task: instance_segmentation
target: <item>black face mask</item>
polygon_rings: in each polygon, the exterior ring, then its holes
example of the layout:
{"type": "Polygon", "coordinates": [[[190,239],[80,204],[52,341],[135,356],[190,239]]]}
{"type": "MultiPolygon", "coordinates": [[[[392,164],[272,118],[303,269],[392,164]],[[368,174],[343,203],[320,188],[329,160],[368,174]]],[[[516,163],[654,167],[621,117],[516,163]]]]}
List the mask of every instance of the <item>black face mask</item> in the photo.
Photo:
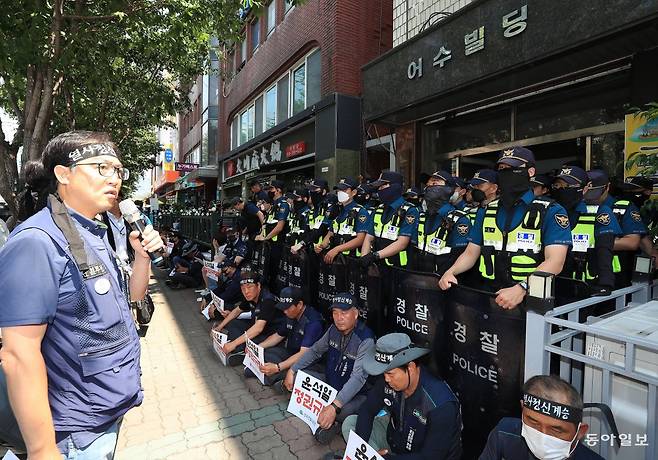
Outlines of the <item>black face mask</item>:
{"type": "Polygon", "coordinates": [[[402,196],[402,185],[394,183],[388,186],[387,188],[379,190],[377,194],[382,203],[390,204],[402,196]]]}
{"type": "Polygon", "coordinates": [[[587,204],[597,204],[605,191],[605,187],[595,187],[597,188],[592,188],[585,192],[583,198],[587,204]]]}
{"type": "Polygon", "coordinates": [[[294,210],[297,212],[304,208],[304,206],[307,204],[302,200],[295,200],[293,203],[294,210]]]}
{"type": "Polygon", "coordinates": [[[322,202],[324,198],[323,192],[319,191],[313,191],[315,192],[310,192],[310,197],[312,202],[315,207],[318,207],[322,202]]]}
{"type": "Polygon", "coordinates": [[[582,188],[570,187],[561,188],[553,189],[551,194],[556,201],[563,206],[566,210],[570,211],[574,209],[581,202],[583,198],[582,188]]]}
{"type": "Polygon", "coordinates": [[[530,179],[527,170],[523,168],[513,168],[509,169],[503,169],[498,171],[498,188],[500,192],[500,200],[502,205],[507,208],[512,207],[520,197],[530,189],[530,179]]]}
{"type": "Polygon", "coordinates": [[[270,191],[268,192],[267,192],[270,199],[274,200],[275,196],[275,192],[274,191],[270,191]]]}
{"type": "Polygon", "coordinates": [[[486,199],[486,195],[485,194],[482,190],[478,189],[473,189],[471,192],[471,196],[473,203],[477,203],[479,204],[483,203],[486,199]]]}
{"type": "Polygon", "coordinates": [[[368,200],[368,196],[364,194],[359,194],[354,197],[354,201],[358,204],[362,206],[364,206],[367,204],[368,200]]]}
{"type": "Polygon", "coordinates": [[[424,189],[424,199],[427,206],[427,209],[430,214],[435,214],[446,203],[447,203],[454,190],[453,187],[442,185],[444,186],[429,186],[424,189]]]}

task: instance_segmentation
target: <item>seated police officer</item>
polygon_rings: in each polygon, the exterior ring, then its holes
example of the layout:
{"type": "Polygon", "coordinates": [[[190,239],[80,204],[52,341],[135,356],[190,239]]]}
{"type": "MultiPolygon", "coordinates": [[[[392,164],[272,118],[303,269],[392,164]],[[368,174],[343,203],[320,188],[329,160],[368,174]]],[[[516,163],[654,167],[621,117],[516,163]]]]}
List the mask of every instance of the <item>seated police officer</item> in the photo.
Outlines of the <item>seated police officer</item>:
{"type": "Polygon", "coordinates": [[[562,168],[553,183],[552,197],[567,210],[572,236],[572,246],[563,271],[564,276],[592,284],[592,295],[608,295],[614,287],[615,278],[613,272],[619,272],[619,265],[613,266],[613,251],[615,236],[622,233],[611,209],[607,205],[587,204],[583,199],[583,194],[586,190],[589,180],[586,172],[578,166],[568,166],[562,168]]]}
{"type": "Polygon", "coordinates": [[[411,250],[413,270],[441,274],[451,265],[466,247],[470,240],[471,223],[466,213],[455,208],[449,201],[454,193],[456,184],[452,176],[445,171],[436,171],[428,180],[424,193],[424,200],[427,211],[422,213],[419,218],[417,239],[411,250]]]}
{"type": "Polygon", "coordinates": [[[418,459],[460,459],[462,450],[461,443],[462,420],[459,401],[450,388],[445,382],[433,376],[419,360],[431,350],[415,347],[407,335],[402,333],[392,333],[378,339],[374,349],[369,352],[364,362],[364,369],[371,375],[383,375],[368,393],[366,401],[359,410],[358,414],[347,418],[342,427],[343,437],[348,440],[350,429],[354,431],[387,459],[391,458],[418,459]],[[380,415],[382,408],[387,414],[380,415]]]}
{"type": "Polygon", "coordinates": [[[366,208],[358,204],[354,200],[359,184],[354,178],[348,177],[343,179],[334,187],[337,191],[337,197],[340,204],[340,210],[338,216],[330,221],[329,230],[327,234],[319,245],[322,250],[331,247],[324,256],[324,263],[332,264],[336,256],[342,253],[347,256],[357,257],[368,230],[368,221],[370,217],[366,208]]]}
{"type": "MultiPolygon", "coordinates": [[[[265,362],[260,370],[265,374],[265,385],[271,385],[283,379],[287,370],[323,335],[324,329],[323,318],[315,309],[305,304],[302,298],[302,290],[295,287],[286,287],[281,290],[279,301],[276,306],[286,317],[286,321],[272,334],[259,344],[264,348],[264,356],[265,362]],[[280,345],[285,339],[285,347],[280,345]]],[[[245,375],[254,376],[249,369],[245,369],[245,375]]]]}
{"type": "Polygon", "coordinates": [[[362,246],[359,262],[362,266],[367,266],[378,260],[382,260],[386,266],[406,267],[408,263],[407,248],[416,240],[419,214],[418,209],[410,203],[406,202],[402,196],[403,177],[400,173],[393,171],[385,171],[381,173],[380,178],[372,183],[371,187],[376,188],[378,197],[382,204],[378,206],[372,215],[369,225],[368,233],[362,246]]]}
{"type": "Polygon", "coordinates": [[[479,273],[496,291],[496,304],[505,309],[515,309],[523,300],[527,292],[527,277],[535,271],[542,271],[557,275],[562,271],[568,249],[571,244],[571,235],[568,215],[563,207],[552,200],[544,197],[535,197],[530,187],[530,179],[535,173],[534,153],[520,146],[502,151],[498,161],[498,184],[500,198],[489,203],[486,209],[480,209],[471,233],[471,241],[464,252],[444,274],[439,282],[440,288],[444,290],[457,283],[456,275],[463,273],[473,267],[479,259],[479,273]]]}
{"type": "Polygon", "coordinates": [[[621,236],[617,237],[614,244],[615,258],[621,268],[616,275],[616,287],[624,287],[630,285],[632,276],[634,255],[639,248],[641,239],[647,234],[647,230],[642,220],[639,210],[635,204],[629,200],[616,198],[609,194],[610,184],[607,172],[600,170],[592,170],[587,172],[590,180],[587,191],[583,197],[588,204],[602,204],[611,208],[621,227],[621,236]]]}
{"type": "Polygon", "coordinates": [[[488,441],[478,460],[526,460],[530,459],[549,460],[559,459],[582,460],[602,460],[602,458],[579,442],[585,435],[589,427],[582,422],[583,401],[577,390],[557,376],[549,375],[541,375],[530,378],[523,387],[521,403],[522,411],[521,419],[504,417],[489,434],[488,441]]]}
{"type": "MultiPolygon", "coordinates": [[[[211,319],[219,320],[223,320],[235,306],[243,300],[240,283],[241,277],[241,271],[238,265],[231,258],[223,262],[220,268],[221,275],[216,288],[212,290],[215,295],[224,301],[224,310],[219,310],[217,305],[213,303],[210,307],[208,312],[211,319]]],[[[209,294],[202,298],[201,310],[212,300],[212,296],[209,294]]]]}
{"type": "Polygon", "coordinates": [[[212,329],[221,331],[225,328],[229,341],[223,346],[223,350],[227,357],[227,363],[231,366],[236,366],[242,364],[244,357],[245,334],[251,341],[260,342],[277,330],[284,321],[283,317],[280,311],[276,309],[276,298],[261,283],[257,273],[244,269],[241,274],[240,286],[245,302],[238,303],[238,308],[233,309],[224,319],[221,323],[212,329]],[[252,312],[251,320],[243,320],[237,319],[242,312],[252,312]]]}
{"type": "Polygon", "coordinates": [[[320,339],[303,354],[287,373],[284,383],[286,390],[292,391],[296,372],[301,370],[314,375],[338,391],[336,398],[331,405],[325,407],[318,416],[319,427],[314,436],[320,443],[328,443],[340,428],[338,422],[342,422],[348,415],[355,414],[365,399],[364,388],[367,376],[362,364],[365,357],[374,346],[374,333],[359,318],[359,312],[355,298],[350,293],[338,293],[333,299],[331,307],[334,323],[320,339]],[[324,356],[326,360],[324,374],[307,370],[324,356]]]}

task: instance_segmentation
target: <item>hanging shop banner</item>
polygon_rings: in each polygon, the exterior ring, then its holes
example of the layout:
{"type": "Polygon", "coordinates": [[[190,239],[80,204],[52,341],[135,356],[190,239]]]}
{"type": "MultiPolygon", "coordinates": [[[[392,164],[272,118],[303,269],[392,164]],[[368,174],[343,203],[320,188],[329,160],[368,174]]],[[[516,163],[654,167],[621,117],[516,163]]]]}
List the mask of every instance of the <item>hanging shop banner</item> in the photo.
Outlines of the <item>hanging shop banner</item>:
{"type": "Polygon", "coordinates": [[[405,333],[409,335],[414,344],[431,349],[437,328],[437,324],[442,325],[444,321],[445,297],[443,293],[438,287],[438,276],[434,274],[414,272],[396,268],[391,268],[392,280],[390,280],[392,288],[386,302],[387,330],[405,333]]]}
{"type": "Polygon", "coordinates": [[[177,171],[188,172],[193,171],[199,168],[200,165],[196,163],[190,163],[176,162],[175,165],[175,170],[177,171]]]}
{"type": "Polygon", "coordinates": [[[372,265],[368,267],[361,267],[354,258],[346,258],[347,262],[348,286],[348,290],[357,300],[359,304],[359,312],[360,316],[375,333],[378,337],[386,333],[383,328],[383,308],[380,308],[385,297],[383,290],[385,286],[382,280],[384,275],[382,269],[376,265],[372,265]]]}
{"type": "Polygon", "coordinates": [[[625,116],[625,137],[624,160],[624,179],[642,174],[644,169],[643,165],[658,155],[658,119],[649,120],[634,114],[629,114],[625,116]]]}
{"type": "Polygon", "coordinates": [[[379,455],[377,451],[352,430],[351,429],[343,458],[343,460],[384,460],[382,456],[379,455]]]}
{"type": "Polygon", "coordinates": [[[175,164],[174,157],[173,148],[173,144],[163,144],[164,151],[163,171],[174,171],[175,164]]]}
{"type": "Polygon", "coordinates": [[[461,401],[464,427],[473,443],[479,443],[476,447],[481,451],[491,430],[502,417],[518,416],[520,412],[519,391],[523,382],[522,378],[525,340],[525,315],[520,308],[505,311],[496,305],[492,296],[469,291],[464,288],[452,287],[450,293],[444,318],[447,337],[443,363],[448,383],[461,401]]]}
{"type": "Polygon", "coordinates": [[[227,364],[227,356],[223,351],[223,347],[228,341],[228,335],[214,330],[212,330],[213,349],[217,355],[224,366],[228,365],[227,364]]]}
{"type": "Polygon", "coordinates": [[[260,346],[248,338],[245,333],[245,357],[243,361],[244,366],[252,371],[254,374],[263,385],[265,384],[265,377],[260,368],[264,363],[264,349],[260,346]]]}
{"type": "Polygon", "coordinates": [[[321,380],[300,370],[297,372],[293,389],[287,410],[289,412],[296,416],[306,423],[311,428],[312,434],[316,432],[319,426],[317,420],[318,416],[323,408],[332,403],[338,392],[332,387],[321,380]]]}

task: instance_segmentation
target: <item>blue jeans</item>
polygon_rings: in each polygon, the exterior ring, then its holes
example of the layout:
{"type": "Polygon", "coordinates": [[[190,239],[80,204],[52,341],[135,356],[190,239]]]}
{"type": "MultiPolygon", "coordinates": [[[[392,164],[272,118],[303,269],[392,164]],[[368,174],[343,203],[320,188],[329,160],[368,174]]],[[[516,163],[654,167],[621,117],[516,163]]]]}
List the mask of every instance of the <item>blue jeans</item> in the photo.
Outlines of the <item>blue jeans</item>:
{"type": "Polygon", "coordinates": [[[62,460],[112,460],[114,456],[121,424],[123,418],[120,418],[112,425],[99,437],[89,445],[82,449],[77,448],[70,435],[61,442],[68,446],[68,454],[62,456],[62,460]]]}

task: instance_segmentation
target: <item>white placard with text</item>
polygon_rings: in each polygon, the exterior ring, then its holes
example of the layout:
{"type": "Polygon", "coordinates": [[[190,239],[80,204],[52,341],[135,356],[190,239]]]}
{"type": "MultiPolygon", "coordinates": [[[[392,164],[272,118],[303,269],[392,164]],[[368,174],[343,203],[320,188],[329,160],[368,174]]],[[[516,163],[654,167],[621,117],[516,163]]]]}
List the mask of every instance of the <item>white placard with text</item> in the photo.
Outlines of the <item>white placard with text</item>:
{"type": "Polygon", "coordinates": [[[223,345],[228,342],[228,337],[226,334],[213,330],[212,331],[213,345],[213,349],[220,359],[220,360],[225,367],[227,364],[227,358],[225,354],[222,349],[223,345]]]}
{"type": "Polygon", "coordinates": [[[265,384],[265,376],[260,370],[260,366],[264,365],[264,349],[260,346],[248,338],[245,333],[246,342],[245,343],[245,357],[243,363],[245,367],[251,370],[256,376],[262,384],[265,384]]]}
{"type": "Polygon", "coordinates": [[[351,429],[350,432],[343,460],[384,460],[382,456],[378,454],[378,452],[351,429]]]}
{"type": "Polygon", "coordinates": [[[293,389],[287,411],[298,417],[308,425],[314,434],[318,428],[317,418],[323,408],[332,403],[338,393],[337,390],[319,379],[302,371],[298,371],[296,375],[293,389]]]}

